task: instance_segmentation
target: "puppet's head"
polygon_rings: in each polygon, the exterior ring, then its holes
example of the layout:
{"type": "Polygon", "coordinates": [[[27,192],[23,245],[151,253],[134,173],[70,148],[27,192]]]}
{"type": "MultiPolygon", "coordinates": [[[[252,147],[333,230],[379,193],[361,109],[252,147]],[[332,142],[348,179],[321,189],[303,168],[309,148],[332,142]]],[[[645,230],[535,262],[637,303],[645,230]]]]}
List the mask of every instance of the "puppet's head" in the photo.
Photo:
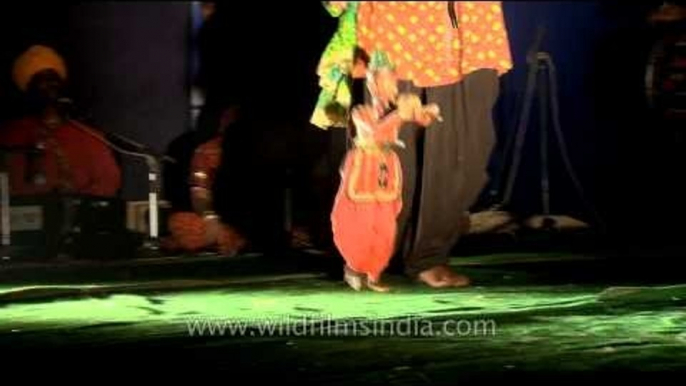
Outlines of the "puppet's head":
{"type": "Polygon", "coordinates": [[[371,95],[386,108],[396,101],[398,93],[397,77],[395,72],[395,68],[388,57],[384,52],[376,50],[371,54],[367,69],[367,86],[371,95]]]}

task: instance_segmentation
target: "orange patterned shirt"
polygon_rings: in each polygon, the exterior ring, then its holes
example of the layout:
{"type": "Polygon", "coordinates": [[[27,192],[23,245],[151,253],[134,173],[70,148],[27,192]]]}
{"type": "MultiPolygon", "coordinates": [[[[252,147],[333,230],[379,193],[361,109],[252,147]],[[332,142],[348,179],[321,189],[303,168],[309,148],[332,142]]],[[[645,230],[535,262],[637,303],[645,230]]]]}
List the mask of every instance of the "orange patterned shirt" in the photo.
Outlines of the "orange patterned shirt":
{"type": "MultiPolygon", "coordinates": [[[[454,15],[457,22],[457,28],[453,27],[448,7],[449,2],[443,1],[379,1],[377,2],[361,2],[358,11],[358,44],[362,50],[368,54],[375,50],[385,51],[395,66],[400,79],[413,81],[417,87],[432,87],[455,83],[471,72],[484,68],[495,69],[501,75],[513,68],[509,42],[503,14],[501,2],[493,1],[454,2],[454,15]]],[[[354,77],[364,77],[364,72],[358,67],[355,72],[354,77]]]]}

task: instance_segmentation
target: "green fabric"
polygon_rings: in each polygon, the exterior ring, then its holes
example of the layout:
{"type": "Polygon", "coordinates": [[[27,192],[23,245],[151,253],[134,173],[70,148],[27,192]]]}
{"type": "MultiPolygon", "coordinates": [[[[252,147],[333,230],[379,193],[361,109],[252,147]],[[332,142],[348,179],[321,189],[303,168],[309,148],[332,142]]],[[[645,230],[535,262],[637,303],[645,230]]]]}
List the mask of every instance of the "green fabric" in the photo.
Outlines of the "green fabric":
{"type": "Polygon", "coordinates": [[[383,69],[389,69],[393,70],[394,68],[391,62],[386,53],[382,51],[377,50],[372,53],[370,58],[369,67],[368,65],[369,70],[373,71],[377,71],[383,69]]]}
{"type": "Polygon", "coordinates": [[[325,2],[324,4],[328,12],[335,17],[339,17],[338,28],[322,55],[317,71],[319,78],[319,85],[321,89],[315,109],[311,118],[311,123],[320,128],[325,129],[332,127],[347,127],[348,125],[351,102],[351,87],[352,83],[351,72],[353,67],[355,50],[357,43],[356,31],[358,2],[349,2],[344,10],[336,9],[325,2]]]}

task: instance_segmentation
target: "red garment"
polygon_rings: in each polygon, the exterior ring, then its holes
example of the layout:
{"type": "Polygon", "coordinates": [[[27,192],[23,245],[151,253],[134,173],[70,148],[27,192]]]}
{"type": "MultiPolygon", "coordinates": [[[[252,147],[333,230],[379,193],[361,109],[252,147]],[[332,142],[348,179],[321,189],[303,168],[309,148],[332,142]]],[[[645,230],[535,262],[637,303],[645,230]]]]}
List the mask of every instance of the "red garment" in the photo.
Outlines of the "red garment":
{"type": "Polygon", "coordinates": [[[382,119],[377,119],[374,108],[367,106],[360,106],[353,113],[358,126],[366,126],[373,131],[366,133],[358,127],[358,134],[362,137],[357,146],[348,152],[343,168],[341,184],[335,200],[331,216],[334,241],[349,268],[359,273],[366,274],[371,281],[376,282],[388,265],[395,248],[397,225],[397,218],[402,208],[402,172],[399,158],[390,146],[394,143],[399,129],[402,122],[396,112],[382,119]]]}
{"type": "Polygon", "coordinates": [[[171,237],[167,242],[170,249],[180,249],[187,252],[197,252],[215,246],[223,255],[233,255],[245,247],[246,241],[237,230],[230,226],[225,224],[220,224],[219,232],[216,240],[209,239],[208,234],[207,224],[201,216],[192,212],[179,212],[171,215],[168,224],[171,237]]]}
{"type": "Polygon", "coordinates": [[[399,179],[402,174],[398,157],[393,151],[377,152],[370,153],[360,149],[352,149],[348,155],[344,164],[342,183],[336,198],[331,218],[335,243],[349,267],[356,272],[366,274],[371,281],[378,281],[382,273],[386,269],[394,251],[396,238],[397,218],[402,208],[399,179]],[[381,181],[386,181],[389,186],[383,187],[381,181]],[[382,170],[382,165],[386,165],[386,172],[382,170]]]}
{"type": "MultiPolygon", "coordinates": [[[[169,220],[169,228],[173,247],[191,252],[195,252],[215,246],[223,255],[233,255],[246,246],[246,241],[236,229],[226,224],[221,224],[215,241],[208,232],[208,227],[201,215],[191,212],[180,212],[172,215],[169,220]]],[[[223,136],[220,134],[199,146],[195,151],[191,163],[191,184],[195,187],[211,190],[218,170],[221,165],[223,136]]]]}
{"type": "Polygon", "coordinates": [[[106,197],[116,195],[121,186],[121,171],[110,149],[96,138],[67,123],[55,129],[46,129],[42,121],[36,118],[28,117],[11,122],[0,130],[0,146],[34,147],[41,142],[45,147],[45,155],[36,158],[36,169],[45,176],[45,183],[36,185],[33,181],[27,181],[27,159],[24,155],[13,154],[8,157],[8,165],[10,173],[10,190],[12,195],[27,195],[44,194],[57,191],[65,193],[101,196],[106,197]]]}
{"type": "MultiPolygon", "coordinates": [[[[175,242],[175,246],[186,251],[194,252],[208,247],[215,243],[210,239],[205,221],[199,214],[192,212],[179,212],[170,216],[168,225],[172,238],[175,242]]],[[[197,147],[191,160],[191,171],[190,180],[192,186],[210,190],[212,187],[215,175],[221,161],[221,136],[217,136],[212,139],[204,143],[197,147]]]]}
{"type": "Polygon", "coordinates": [[[194,153],[191,163],[191,169],[193,174],[191,177],[194,185],[208,189],[211,189],[213,185],[216,173],[221,163],[223,137],[219,135],[199,146],[194,153]],[[195,175],[196,172],[201,173],[202,177],[195,175]]]}
{"type": "Polygon", "coordinates": [[[205,223],[201,217],[195,213],[191,212],[179,212],[171,215],[168,221],[169,230],[175,245],[173,246],[186,251],[194,252],[208,247],[210,243],[206,238],[207,228],[205,223]]]}

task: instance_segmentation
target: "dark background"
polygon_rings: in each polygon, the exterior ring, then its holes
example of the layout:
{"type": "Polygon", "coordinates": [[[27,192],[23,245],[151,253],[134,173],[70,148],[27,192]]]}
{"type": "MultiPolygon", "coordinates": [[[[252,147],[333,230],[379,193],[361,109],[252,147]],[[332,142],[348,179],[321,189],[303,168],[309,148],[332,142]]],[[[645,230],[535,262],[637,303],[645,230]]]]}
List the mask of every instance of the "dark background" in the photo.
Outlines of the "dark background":
{"type": "MultiPolygon", "coordinates": [[[[0,97],[3,104],[2,119],[18,115],[17,96],[9,76],[12,59],[31,43],[42,42],[55,46],[69,62],[73,97],[101,128],[130,137],[161,152],[177,137],[190,129],[189,100],[191,82],[198,80],[208,87],[208,103],[219,103],[236,97],[269,119],[262,140],[252,151],[283,152],[308,174],[320,167],[329,135],[306,124],[318,92],[315,70],[320,55],[336,27],[336,20],[328,16],[319,2],[293,3],[232,2],[218,4],[213,24],[204,29],[200,47],[202,51],[203,78],[190,79],[190,3],[178,2],[50,4],[24,2],[5,4],[0,25],[0,74],[0,97]],[[265,143],[285,145],[267,151],[265,143]]],[[[526,54],[534,40],[538,26],[545,26],[547,32],[540,48],[549,52],[557,64],[562,124],[571,158],[588,195],[614,230],[654,231],[672,221],[678,226],[681,194],[677,187],[682,170],[668,155],[678,151],[670,133],[657,125],[646,109],[643,86],[647,56],[656,37],[645,22],[648,11],[660,2],[628,5],[614,2],[511,2],[504,5],[516,69],[503,78],[503,94],[496,111],[501,145],[515,126],[526,79],[526,54]]],[[[531,130],[521,177],[515,196],[515,207],[523,212],[539,211],[538,152],[535,130],[531,130]]],[[[554,142],[552,146],[553,210],[587,216],[561,165],[554,142]]],[[[146,199],[145,166],[136,161],[126,161],[124,194],[127,199],[146,199]]],[[[496,172],[504,159],[497,152],[492,160],[496,172]]],[[[298,182],[307,186],[306,177],[298,182]]]]}

